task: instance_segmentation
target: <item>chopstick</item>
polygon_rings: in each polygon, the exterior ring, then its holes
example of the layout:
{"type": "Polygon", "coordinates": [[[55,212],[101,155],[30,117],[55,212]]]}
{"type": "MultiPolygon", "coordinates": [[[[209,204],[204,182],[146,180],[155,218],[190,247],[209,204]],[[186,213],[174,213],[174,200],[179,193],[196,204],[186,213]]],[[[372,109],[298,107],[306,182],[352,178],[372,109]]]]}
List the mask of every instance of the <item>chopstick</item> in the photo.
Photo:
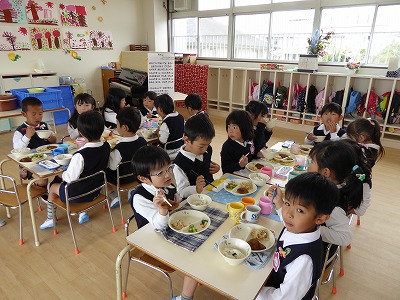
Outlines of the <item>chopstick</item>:
{"type": "MultiPolygon", "coordinates": [[[[209,185],[210,185],[215,188],[217,189],[218,188],[209,181],[204,178],[205,182],[209,185]]],[[[190,173],[196,176],[200,176],[201,175],[197,173],[193,170],[190,170],[190,173]]]]}
{"type": "Polygon", "coordinates": [[[245,156],[246,157],[251,153],[249,152],[245,155],[244,156],[244,157],[243,157],[239,160],[239,164],[245,156]]]}
{"type": "MultiPolygon", "coordinates": [[[[163,199],[171,208],[173,206],[166,198],[164,195],[163,199]]],[[[156,196],[158,196],[158,189],[156,189],[156,196]]],[[[153,187],[155,188],[154,185],[153,187]]]]}

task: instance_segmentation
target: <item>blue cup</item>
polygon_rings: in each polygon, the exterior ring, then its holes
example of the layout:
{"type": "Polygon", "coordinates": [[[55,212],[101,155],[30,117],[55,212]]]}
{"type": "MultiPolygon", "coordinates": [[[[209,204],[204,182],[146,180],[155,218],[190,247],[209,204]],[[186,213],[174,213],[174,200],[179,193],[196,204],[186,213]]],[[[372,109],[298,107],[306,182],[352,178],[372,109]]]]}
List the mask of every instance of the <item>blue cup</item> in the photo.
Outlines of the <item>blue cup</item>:
{"type": "Polygon", "coordinates": [[[63,149],[64,153],[62,154],[67,154],[69,149],[68,145],[66,144],[61,144],[57,147],[63,149]]]}
{"type": "Polygon", "coordinates": [[[64,149],[59,147],[57,148],[52,151],[52,155],[55,156],[61,154],[65,154],[64,151],[64,149]]]}

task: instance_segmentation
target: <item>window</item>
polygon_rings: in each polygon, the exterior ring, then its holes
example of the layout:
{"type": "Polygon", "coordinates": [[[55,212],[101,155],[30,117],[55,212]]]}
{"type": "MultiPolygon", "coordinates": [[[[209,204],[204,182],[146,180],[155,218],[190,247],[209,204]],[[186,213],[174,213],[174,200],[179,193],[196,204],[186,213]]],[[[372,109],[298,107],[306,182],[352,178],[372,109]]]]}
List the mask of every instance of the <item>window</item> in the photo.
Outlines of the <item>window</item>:
{"type": "Polygon", "coordinates": [[[235,0],[235,6],[245,6],[256,5],[267,4],[271,3],[271,0],[235,0]]]}
{"type": "Polygon", "coordinates": [[[344,62],[349,58],[356,61],[365,62],[371,31],[374,16],[375,6],[358,6],[356,7],[330,8],[322,10],[321,23],[320,27],[323,33],[333,30],[335,33],[327,50],[328,54],[327,57],[324,57],[324,61],[335,62],[344,62]]]}
{"type": "Polygon", "coordinates": [[[223,9],[230,8],[230,4],[231,0],[198,0],[198,7],[199,11],[212,10],[223,9]]]}
{"type": "Polygon", "coordinates": [[[184,19],[173,19],[172,23],[173,33],[173,51],[179,53],[190,53],[197,54],[197,40],[198,36],[197,23],[197,18],[188,18],[184,19]]]}
{"type": "Polygon", "coordinates": [[[206,57],[227,58],[228,48],[228,25],[229,19],[228,15],[223,17],[199,18],[199,56],[206,57]]]}
{"type": "Polygon", "coordinates": [[[387,64],[391,57],[400,57],[400,23],[398,19],[400,14],[400,5],[392,5],[390,6],[380,6],[378,9],[374,32],[371,47],[368,63],[377,64],[387,64]]]}
{"type": "Polygon", "coordinates": [[[255,59],[268,59],[268,40],[269,26],[270,14],[258,14],[256,15],[237,15],[235,18],[235,26],[234,49],[234,58],[255,59]]]}
{"type": "Polygon", "coordinates": [[[270,47],[270,53],[269,58],[272,60],[298,60],[299,54],[303,54],[307,53],[307,38],[311,36],[313,28],[314,10],[311,9],[307,10],[286,11],[272,12],[270,47]]]}

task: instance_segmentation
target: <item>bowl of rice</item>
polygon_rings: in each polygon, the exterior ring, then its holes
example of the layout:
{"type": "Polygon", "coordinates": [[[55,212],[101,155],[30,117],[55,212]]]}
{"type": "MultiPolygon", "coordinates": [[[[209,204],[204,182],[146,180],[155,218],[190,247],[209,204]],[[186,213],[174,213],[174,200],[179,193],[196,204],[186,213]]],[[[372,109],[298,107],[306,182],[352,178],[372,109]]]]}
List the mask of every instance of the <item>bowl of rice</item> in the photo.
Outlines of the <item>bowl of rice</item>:
{"type": "Polygon", "coordinates": [[[203,194],[192,194],[194,195],[190,195],[187,199],[187,203],[188,202],[192,209],[203,211],[210,205],[212,201],[211,197],[208,196],[203,194]]]}
{"type": "Polygon", "coordinates": [[[218,250],[220,254],[228,264],[233,266],[238,265],[250,256],[251,252],[251,248],[249,244],[245,241],[241,239],[235,238],[227,238],[220,242],[218,246],[218,250]]]}

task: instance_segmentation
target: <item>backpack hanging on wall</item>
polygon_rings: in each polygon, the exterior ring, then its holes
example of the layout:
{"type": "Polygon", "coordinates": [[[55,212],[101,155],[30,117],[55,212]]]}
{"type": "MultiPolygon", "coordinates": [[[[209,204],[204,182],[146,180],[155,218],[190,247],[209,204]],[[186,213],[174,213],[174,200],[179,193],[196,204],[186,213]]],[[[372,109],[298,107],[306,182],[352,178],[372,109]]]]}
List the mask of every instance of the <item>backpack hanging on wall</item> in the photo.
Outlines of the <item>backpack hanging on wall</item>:
{"type": "Polygon", "coordinates": [[[268,107],[272,106],[274,100],[273,91],[273,82],[268,80],[269,81],[264,80],[263,83],[260,88],[260,95],[259,99],[260,101],[265,103],[268,107]]]}
{"type": "Polygon", "coordinates": [[[333,97],[331,102],[333,102],[339,104],[341,106],[342,106],[344,95],[344,90],[339,90],[335,93],[334,97],[333,97]]]}
{"type": "Polygon", "coordinates": [[[388,122],[390,124],[395,123],[398,119],[399,110],[400,106],[400,95],[399,93],[395,91],[393,96],[389,111],[388,122]]]}
{"type": "MultiPolygon", "coordinates": [[[[353,90],[350,94],[349,97],[348,104],[345,111],[346,113],[351,115],[357,108],[360,103],[361,99],[361,93],[357,91],[353,90]]],[[[366,98],[366,93],[363,97],[365,96],[366,98]]]]}
{"type": "Polygon", "coordinates": [[[316,97],[318,94],[318,92],[315,86],[313,84],[309,87],[307,95],[307,112],[315,114],[316,110],[316,106],[315,103],[316,97]]]}
{"type": "Polygon", "coordinates": [[[324,105],[325,100],[324,98],[325,88],[323,88],[317,95],[315,99],[316,113],[318,115],[324,105]]]}
{"type": "MultiPolygon", "coordinates": [[[[291,109],[296,110],[298,106],[299,97],[301,92],[306,90],[306,86],[302,87],[301,86],[297,81],[293,89],[293,97],[291,105],[291,109]]],[[[304,97],[302,98],[305,98],[305,94],[304,92],[304,97]]]]}
{"type": "Polygon", "coordinates": [[[385,118],[386,116],[388,106],[390,97],[391,96],[391,92],[390,91],[383,93],[381,99],[377,108],[377,115],[382,118],[385,118]]]}
{"type": "Polygon", "coordinates": [[[304,112],[306,104],[306,87],[304,87],[304,88],[299,94],[297,104],[297,108],[296,108],[298,112],[304,112]]]}
{"type": "Polygon", "coordinates": [[[276,90],[275,97],[273,105],[276,108],[283,108],[283,104],[285,100],[287,97],[287,87],[283,86],[278,86],[276,90]]]}

